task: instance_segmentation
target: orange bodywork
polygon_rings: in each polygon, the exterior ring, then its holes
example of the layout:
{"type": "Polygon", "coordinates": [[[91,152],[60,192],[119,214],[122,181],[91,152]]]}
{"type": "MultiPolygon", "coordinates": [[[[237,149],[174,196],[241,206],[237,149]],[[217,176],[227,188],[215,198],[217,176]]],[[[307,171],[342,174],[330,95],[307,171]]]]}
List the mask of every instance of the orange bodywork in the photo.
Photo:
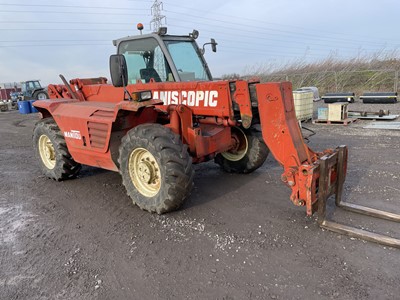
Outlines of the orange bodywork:
{"type": "MultiPolygon", "coordinates": [[[[64,85],[49,85],[50,100],[36,101],[34,105],[41,112],[43,117],[53,117],[64,134],[68,148],[74,160],[80,163],[116,171],[118,170],[118,148],[122,137],[132,128],[142,123],[161,123],[180,135],[184,143],[188,145],[189,151],[195,163],[212,159],[216,154],[232,149],[231,128],[238,125],[248,129],[255,117],[259,118],[263,139],[275,158],[283,167],[282,181],[292,189],[291,200],[295,205],[306,206],[308,214],[312,214],[318,199],[319,159],[326,154],[332,154],[334,150],[326,150],[321,153],[314,153],[304,142],[294,109],[291,83],[265,83],[242,81],[188,82],[156,82],[152,80],[148,83],[139,82],[127,86],[127,93],[123,89],[106,84],[106,78],[76,79],[69,81],[73,96],[64,85]],[[126,100],[127,94],[150,90],[153,96],[151,100],[139,102],[126,100]],[[255,87],[256,99],[251,97],[250,86],[255,87]]],[[[336,171],[334,164],[329,171],[330,182],[334,182],[336,171]]]]}

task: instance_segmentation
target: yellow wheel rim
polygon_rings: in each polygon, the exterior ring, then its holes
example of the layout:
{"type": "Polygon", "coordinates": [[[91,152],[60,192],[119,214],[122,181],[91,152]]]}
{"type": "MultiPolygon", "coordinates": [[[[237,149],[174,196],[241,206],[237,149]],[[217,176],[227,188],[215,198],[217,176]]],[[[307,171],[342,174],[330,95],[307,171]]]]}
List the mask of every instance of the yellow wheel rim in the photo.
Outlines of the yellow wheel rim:
{"type": "Polygon", "coordinates": [[[41,135],[39,139],[38,146],[41,159],[44,164],[48,169],[52,169],[55,167],[56,161],[55,152],[54,147],[51,141],[47,135],[41,135]]]}
{"type": "Polygon", "coordinates": [[[221,154],[224,158],[230,161],[238,161],[242,159],[246,154],[248,150],[248,140],[245,134],[241,129],[237,127],[233,127],[232,130],[232,139],[233,149],[230,150],[222,153],[221,154]]]}
{"type": "Polygon", "coordinates": [[[156,195],[159,191],[161,186],[161,174],[159,166],[154,156],[147,150],[143,148],[136,148],[131,152],[128,163],[128,167],[130,176],[133,183],[137,190],[143,195],[147,197],[152,197],[156,195]]]}

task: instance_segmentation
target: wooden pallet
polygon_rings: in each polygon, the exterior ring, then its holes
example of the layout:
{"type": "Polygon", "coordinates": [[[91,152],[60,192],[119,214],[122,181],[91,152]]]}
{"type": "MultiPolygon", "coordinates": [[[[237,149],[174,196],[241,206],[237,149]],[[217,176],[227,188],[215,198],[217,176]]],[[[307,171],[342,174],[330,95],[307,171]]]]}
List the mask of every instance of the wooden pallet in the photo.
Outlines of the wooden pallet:
{"type": "Polygon", "coordinates": [[[335,125],[348,125],[356,121],[358,119],[354,118],[348,118],[343,120],[337,121],[325,120],[317,119],[313,120],[313,124],[318,124],[335,125]]]}

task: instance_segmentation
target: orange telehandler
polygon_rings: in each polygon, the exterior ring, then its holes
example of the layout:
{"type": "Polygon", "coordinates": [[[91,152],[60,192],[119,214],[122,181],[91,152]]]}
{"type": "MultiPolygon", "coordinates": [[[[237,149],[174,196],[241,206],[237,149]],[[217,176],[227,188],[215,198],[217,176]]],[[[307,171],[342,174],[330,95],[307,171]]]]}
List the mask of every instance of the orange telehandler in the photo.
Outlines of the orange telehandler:
{"type": "MultiPolygon", "coordinates": [[[[399,247],[399,241],[328,221],[325,214],[326,202],[330,196],[336,195],[336,205],[348,207],[348,203],[340,201],[347,168],[347,148],[343,146],[318,153],[311,150],[305,143],[295,115],[291,83],[261,83],[256,80],[213,81],[204,57],[204,46],[200,49],[195,40],[199,33],[195,30],[187,36],[166,35],[166,28],[160,28],[160,32],[123,38],[113,41],[118,53],[110,56],[110,71],[113,85],[107,84],[107,78],[73,79],[69,83],[60,75],[65,85],[49,85],[48,90],[51,99],[34,102],[42,117],[34,129],[33,140],[36,156],[45,175],[56,180],[62,180],[75,177],[83,164],[120,172],[127,193],[141,209],[162,214],[179,208],[191,192],[194,174],[192,164],[214,159],[226,172],[251,173],[262,165],[270,152],[284,169],[281,179],[291,190],[290,200],[297,206],[305,206],[308,216],[318,211],[320,225],[331,230],[399,247]]],[[[350,209],[386,217],[391,214],[350,204],[350,209]]],[[[211,38],[212,51],[216,51],[216,42],[211,38]]]]}

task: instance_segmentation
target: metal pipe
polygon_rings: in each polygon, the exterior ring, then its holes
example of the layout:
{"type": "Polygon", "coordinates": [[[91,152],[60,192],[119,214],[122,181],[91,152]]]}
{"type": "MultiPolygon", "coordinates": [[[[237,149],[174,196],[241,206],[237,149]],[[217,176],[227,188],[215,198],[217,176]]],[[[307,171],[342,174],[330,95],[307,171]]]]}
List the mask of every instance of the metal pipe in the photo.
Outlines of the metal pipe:
{"type": "Polygon", "coordinates": [[[78,96],[76,94],[72,89],[65,78],[62,74],[59,74],[59,76],[63,82],[65,86],[70,94],[73,100],[74,99],[79,100],[78,96]]]}

